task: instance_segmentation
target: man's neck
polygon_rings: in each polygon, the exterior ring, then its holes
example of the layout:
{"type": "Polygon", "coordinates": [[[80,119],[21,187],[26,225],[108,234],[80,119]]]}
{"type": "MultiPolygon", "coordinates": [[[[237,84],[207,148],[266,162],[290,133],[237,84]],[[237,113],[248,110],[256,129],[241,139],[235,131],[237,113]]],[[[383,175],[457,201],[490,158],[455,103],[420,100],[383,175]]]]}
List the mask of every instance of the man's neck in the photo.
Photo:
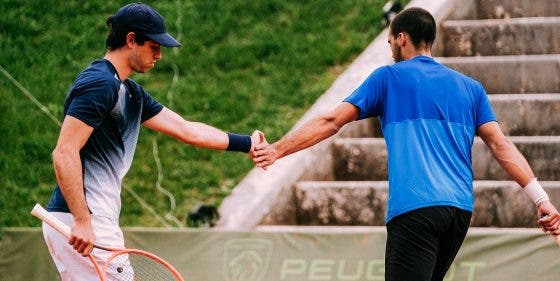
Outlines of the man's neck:
{"type": "Polygon", "coordinates": [[[432,57],[431,50],[429,49],[420,49],[416,50],[412,49],[405,52],[403,52],[403,58],[406,60],[414,58],[418,56],[423,56],[432,57]]]}
{"type": "Polygon", "coordinates": [[[117,50],[109,50],[104,57],[106,59],[114,66],[121,81],[125,81],[131,74],[132,73],[132,69],[128,64],[126,55],[124,52],[117,50]]]}

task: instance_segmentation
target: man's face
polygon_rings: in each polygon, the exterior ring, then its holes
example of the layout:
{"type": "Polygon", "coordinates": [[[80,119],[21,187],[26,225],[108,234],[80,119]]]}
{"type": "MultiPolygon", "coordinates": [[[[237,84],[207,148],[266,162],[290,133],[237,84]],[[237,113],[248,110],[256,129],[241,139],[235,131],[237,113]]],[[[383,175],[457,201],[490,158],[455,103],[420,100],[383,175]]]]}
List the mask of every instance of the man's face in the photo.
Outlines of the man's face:
{"type": "Polygon", "coordinates": [[[138,73],[144,73],[155,66],[155,63],[162,58],[161,46],[153,41],[149,40],[142,45],[136,44],[136,47],[133,52],[131,58],[131,66],[134,71],[138,73]]]}
{"type": "Polygon", "coordinates": [[[393,59],[395,63],[399,62],[404,60],[402,54],[401,48],[398,45],[396,41],[399,36],[403,36],[402,32],[398,34],[397,37],[393,36],[390,31],[389,33],[389,38],[388,42],[390,46],[392,53],[393,59]]]}

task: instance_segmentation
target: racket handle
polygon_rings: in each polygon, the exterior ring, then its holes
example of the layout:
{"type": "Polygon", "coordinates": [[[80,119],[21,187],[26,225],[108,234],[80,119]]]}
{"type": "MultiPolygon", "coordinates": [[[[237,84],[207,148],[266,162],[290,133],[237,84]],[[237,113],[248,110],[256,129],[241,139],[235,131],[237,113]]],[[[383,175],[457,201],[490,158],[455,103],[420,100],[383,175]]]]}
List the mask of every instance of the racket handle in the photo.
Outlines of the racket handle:
{"type": "Polygon", "coordinates": [[[46,210],[39,204],[36,204],[33,208],[31,212],[31,214],[40,219],[56,230],[67,238],[70,238],[71,234],[71,230],[70,227],[55,217],[46,210]]]}

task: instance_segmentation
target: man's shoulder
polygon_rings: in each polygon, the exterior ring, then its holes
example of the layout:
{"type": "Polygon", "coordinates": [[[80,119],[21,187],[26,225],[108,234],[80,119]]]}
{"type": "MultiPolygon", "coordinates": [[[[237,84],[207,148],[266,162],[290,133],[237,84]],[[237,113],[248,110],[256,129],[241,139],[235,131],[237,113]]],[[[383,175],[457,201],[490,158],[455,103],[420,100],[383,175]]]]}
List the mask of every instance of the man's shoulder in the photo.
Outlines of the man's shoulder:
{"type": "Polygon", "coordinates": [[[394,65],[385,65],[376,68],[369,74],[368,79],[385,79],[393,70],[394,72],[394,65]]]}
{"type": "Polygon", "coordinates": [[[447,74],[453,76],[454,76],[459,79],[461,79],[468,83],[478,83],[478,81],[472,77],[465,74],[449,66],[442,64],[438,62],[438,64],[442,69],[442,71],[447,71],[447,74]]]}
{"type": "Polygon", "coordinates": [[[120,81],[113,70],[102,60],[96,60],[86,67],[77,77],[73,84],[73,88],[81,87],[106,87],[118,89],[120,81]]]}
{"type": "Polygon", "coordinates": [[[477,92],[481,92],[483,90],[483,86],[482,85],[479,81],[474,78],[456,70],[446,66],[443,67],[445,67],[452,73],[457,81],[461,81],[466,87],[473,90],[477,92]]]}

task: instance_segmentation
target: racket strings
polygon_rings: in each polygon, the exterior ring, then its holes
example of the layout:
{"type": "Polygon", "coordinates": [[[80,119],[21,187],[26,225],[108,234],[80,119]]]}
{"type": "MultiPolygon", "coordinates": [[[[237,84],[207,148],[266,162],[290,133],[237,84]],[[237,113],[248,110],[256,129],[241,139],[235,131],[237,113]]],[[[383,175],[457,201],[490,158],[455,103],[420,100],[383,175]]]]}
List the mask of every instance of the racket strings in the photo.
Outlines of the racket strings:
{"type": "Polygon", "coordinates": [[[165,265],[154,259],[138,253],[124,253],[116,256],[110,261],[107,267],[106,272],[108,280],[123,281],[146,281],[150,280],[155,281],[175,281],[177,279],[165,265]]]}

